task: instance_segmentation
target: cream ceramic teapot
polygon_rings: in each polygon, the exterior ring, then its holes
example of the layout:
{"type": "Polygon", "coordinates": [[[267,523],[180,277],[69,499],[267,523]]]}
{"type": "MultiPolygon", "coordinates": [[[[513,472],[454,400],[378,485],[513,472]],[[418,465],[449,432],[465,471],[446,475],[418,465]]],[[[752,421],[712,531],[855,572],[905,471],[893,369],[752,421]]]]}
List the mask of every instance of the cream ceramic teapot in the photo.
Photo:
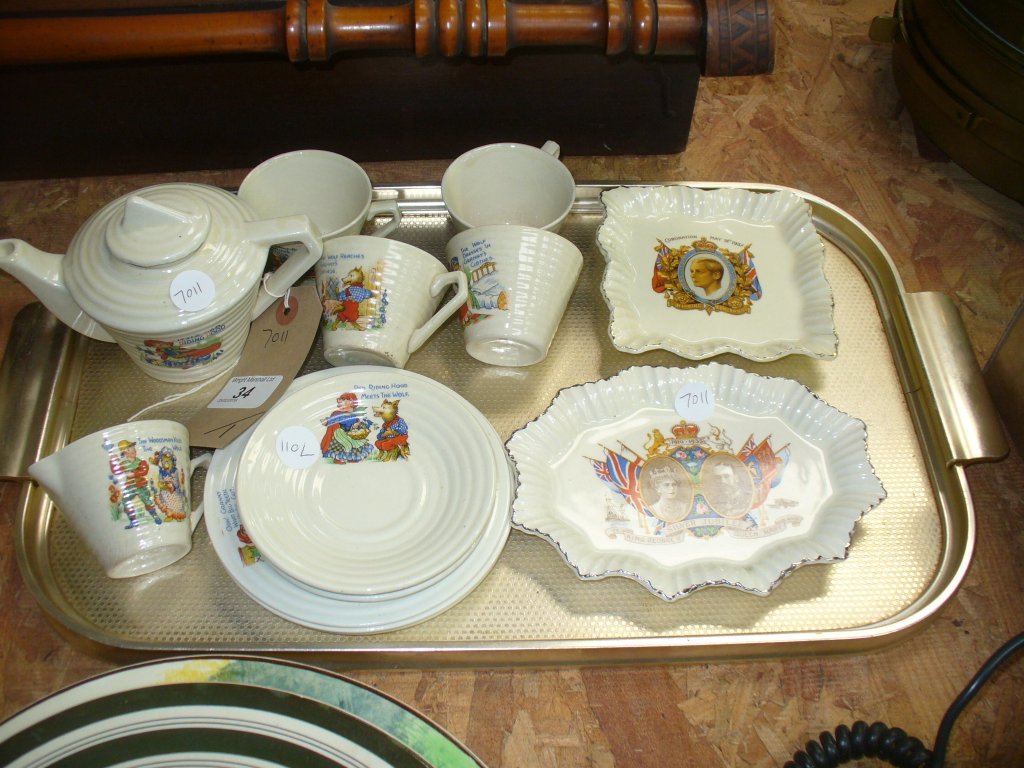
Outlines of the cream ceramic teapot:
{"type": "Polygon", "coordinates": [[[188,382],[210,378],[232,367],[239,357],[252,321],[317,261],[323,250],[319,233],[305,214],[261,221],[238,197],[211,185],[172,183],[147,187],[114,200],[92,215],[75,235],[65,256],[43,252],[19,240],[0,240],[0,267],[22,281],[50,311],[71,327],[97,340],[117,342],[146,374],[165,381],[188,382]],[[300,241],[306,249],[288,260],[274,273],[263,277],[270,245],[300,241]]]}

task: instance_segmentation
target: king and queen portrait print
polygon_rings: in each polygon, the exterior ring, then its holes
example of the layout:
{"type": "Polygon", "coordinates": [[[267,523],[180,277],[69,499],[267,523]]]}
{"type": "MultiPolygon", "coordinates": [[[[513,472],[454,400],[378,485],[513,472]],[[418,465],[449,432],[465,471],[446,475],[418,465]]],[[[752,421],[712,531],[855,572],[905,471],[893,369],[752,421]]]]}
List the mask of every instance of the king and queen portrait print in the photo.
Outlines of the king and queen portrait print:
{"type": "Polygon", "coordinates": [[[743,245],[736,251],[726,248],[721,237],[718,242],[702,236],[696,239],[677,237],[658,239],[654,247],[655,253],[651,286],[655,293],[663,295],[667,306],[682,310],[701,310],[707,313],[722,312],[733,315],[750,314],[755,303],[764,296],[751,249],[752,244],[743,245]]]}
{"type": "Polygon", "coordinates": [[[710,424],[705,433],[700,426],[684,421],[649,430],[638,453],[621,442],[616,450],[602,446],[603,458],[587,457],[597,480],[605,489],[604,521],[606,536],[644,544],[678,543],[688,538],[709,539],[722,533],[746,539],[767,537],[799,524],[803,518],[786,510],[798,504],[792,499],[772,498],[772,491],[781,483],[790,458],[789,446],[773,446],[770,435],[758,439],[751,433],[738,450],[733,450],[732,442],[723,429],[710,424]]]}
{"type": "Polygon", "coordinates": [[[111,518],[115,523],[121,523],[126,530],[148,525],[159,525],[185,521],[189,511],[188,482],[184,468],[179,466],[179,456],[185,448],[179,441],[140,441],[122,440],[115,444],[104,441],[103,446],[109,459],[108,489],[111,518]]]}

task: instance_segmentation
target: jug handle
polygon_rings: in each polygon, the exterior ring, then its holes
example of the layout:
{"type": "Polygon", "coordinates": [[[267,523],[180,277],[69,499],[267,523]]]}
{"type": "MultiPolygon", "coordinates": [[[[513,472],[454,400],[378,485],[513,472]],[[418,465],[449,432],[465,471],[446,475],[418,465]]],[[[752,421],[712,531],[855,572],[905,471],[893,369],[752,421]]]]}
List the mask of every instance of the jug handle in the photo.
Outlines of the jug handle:
{"type": "MultiPolygon", "coordinates": [[[[213,457],[213,453],[204,453],[191,460],[190,465],[190,474],[189,481],[197,468],[204,467],[208,468],[213,457]]],[[[191,531],[194,532],[204,513],[205,498],[200,504],[192,507],[189,522],[191,531]]]]}
{"type": "Polygon", "coordinates": [[[319,260],[322,254],[323,246],[319,232],[305,214],[253,222],[245,222],[245,239],[251,242],[268,248],[272,245],[289,242],[300,242],[305,248],[305,254],[300,249],[294,253],[274,272],[264,279],[263,287],[252,313],[252,319],[258,317],[279,298],[304,274],[319,260]]]}

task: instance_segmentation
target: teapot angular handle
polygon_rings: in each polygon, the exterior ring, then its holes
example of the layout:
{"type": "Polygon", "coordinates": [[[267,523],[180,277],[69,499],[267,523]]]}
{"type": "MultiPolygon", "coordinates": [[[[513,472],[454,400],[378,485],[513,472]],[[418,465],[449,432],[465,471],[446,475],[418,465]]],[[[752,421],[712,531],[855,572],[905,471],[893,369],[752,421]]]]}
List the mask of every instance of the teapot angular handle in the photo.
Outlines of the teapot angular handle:
{"type": "Polygon", "coordinates": [[[321,258],[323,246],[319,231],[306,215],[297,215],[245,223],[245,240],[268,248],[272,245],[289,242],[300,242],[305,249],[298,249],[274,272],[266,278],[252,314],[253,319],[259,316],[281,296],[321,258]]]}

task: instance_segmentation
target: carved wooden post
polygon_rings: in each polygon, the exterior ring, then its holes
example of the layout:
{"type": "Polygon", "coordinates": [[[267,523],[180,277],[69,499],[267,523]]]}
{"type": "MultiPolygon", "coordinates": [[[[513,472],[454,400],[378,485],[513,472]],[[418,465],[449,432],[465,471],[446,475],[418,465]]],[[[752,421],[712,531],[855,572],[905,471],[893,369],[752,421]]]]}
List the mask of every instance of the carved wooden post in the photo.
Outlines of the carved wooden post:
{"type": "Polygon", "coordinates": [[[500,57],[517,48],[578,48],[604,51],[609,55],[693,56],[704,59],[706,75],[757,74],[772,69],[772,38],[770,0],[583,0],[573,3],[554,3],[541,0],[405,0],[387,5],[334,4],[325,0],[288,0],[280,7],[244,10],[204,9],[200,4],[193,12],[127,11],[109,15],[82,13],[0,16],[0,65],[95,61],[248,53],[284,53],[292,61],[327,61],[339,52],[363,50],[404,50],[419,56],[500,57]]]}

